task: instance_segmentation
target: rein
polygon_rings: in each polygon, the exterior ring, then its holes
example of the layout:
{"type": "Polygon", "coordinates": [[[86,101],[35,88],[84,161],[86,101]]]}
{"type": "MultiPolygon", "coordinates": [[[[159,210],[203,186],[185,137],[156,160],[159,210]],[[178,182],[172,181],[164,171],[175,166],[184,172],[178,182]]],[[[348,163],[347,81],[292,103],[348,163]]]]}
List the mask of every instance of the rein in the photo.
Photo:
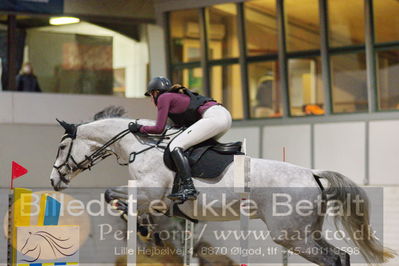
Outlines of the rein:
{"type": "MultiPolygon", "coordinates": [[[[127,163],[120,163],[118,162],[119,165],[126,166],[134,162],[137,156],[138,155],[147,151],[154,148],[160,148],[164,150],[166,149],[166,146],[162,146],[158,144],[162,143],[162,140],[170,138],[165,135],[166,131],[165,133],[159,136],[154,136],[151,138],[159,138],[155,145],[151,145],[147,143],[141,141],[137,138],[136,134],[132,134],[140,141],[141,144],[148,145],[149,147],[143,149],[137,152],[131,152],[129,156],[129,159],[127,163]]],[[[172,133],[175,134],[177,133],[172,133]]]]}
{"type": "Polygon", "coordinates": [[[166,146],[162,146],[160,145],[164,139],[169,139],[171,135],[172,136],[177,134],[177,135],[181,134],[184,130],[186,128],[181,128],[178,130],[170,134],[166,134],[166,132],[171,129],[166,129],[161,135],[157,136],[158,135],[151,136],[147,136],[154,139],[158,138],[159,140],[153,145],[147,143],[137,138],[137,134],[133,134],[141,144],[150,146],[137,152],[134,152],[130,153],[128,163],[117,163],[123,166],[126,166],[134,162],[136,158],[136,156],[149,150],[155,148],[160,148],[164,150],[168,147],[166,146]]]}
{"type": "Polygon", "coordinates": [[[169,139],[169,137],[174,135],[183,131],[183,128],[177,131],[170,134],[165,134],[169,129],[166,130],[162,135],[156,136],[147,136],[151,138],[160,139],[153,145],[149,144],[140,140],[137,136],[137,134],[132,133],[138,140],[141,144],[150,146],[136,152],[130,153],[128,163],[119,163],[119,156],[115,153],[107,148],[127,135],[132,132],[128,129],[126,129],[116,135],[91,154],[85,156],[85,159],[78,163],[71,154],[73,144],[74,136],[67,136],[64,138],[70,138],[72,139],[65,162],[58,166],[54,165],[53,166],[57,171],[61,179],[65,184],[69,184],[71,180],[66,178],[66,174],[61,173],[61,169],[65,167],[72,172],[79,170],[84,171],[88,169],[91,170],[91,168],[99,162],[112,155],[113,154],[117,157],[117,161],[119,165],[126,166],[134,162],[137,156],[138,155],[147,151],[154,148],[160,148],[164,150],[166,149],[166,146],[162,146],[160,145],[164,139],[169,139]],[[70,158],[75,166],[73,167],[68,164],[70,158]]]}

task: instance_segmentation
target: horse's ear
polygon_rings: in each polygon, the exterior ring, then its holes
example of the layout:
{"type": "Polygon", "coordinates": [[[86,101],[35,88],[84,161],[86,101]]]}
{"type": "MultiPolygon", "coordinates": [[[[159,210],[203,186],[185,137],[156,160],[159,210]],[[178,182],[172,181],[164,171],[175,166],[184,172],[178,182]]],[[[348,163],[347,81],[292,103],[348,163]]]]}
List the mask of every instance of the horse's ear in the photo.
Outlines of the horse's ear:
{"type": "Polygon", "coordinates": [[[56,117],[56,121],[65,129],[65,128],[64,124],[67,122],[63,121],[62,121],[57,118],[56,117]]]}
{"type": "Polygon", "coordinates": [[[68,123],[64,121],[62,121],[57,118],[56,117],[57,122],[65,129],[65,134],[69,135],[72,139],[76,138],[77,126],[73,124],[68,123]]]}

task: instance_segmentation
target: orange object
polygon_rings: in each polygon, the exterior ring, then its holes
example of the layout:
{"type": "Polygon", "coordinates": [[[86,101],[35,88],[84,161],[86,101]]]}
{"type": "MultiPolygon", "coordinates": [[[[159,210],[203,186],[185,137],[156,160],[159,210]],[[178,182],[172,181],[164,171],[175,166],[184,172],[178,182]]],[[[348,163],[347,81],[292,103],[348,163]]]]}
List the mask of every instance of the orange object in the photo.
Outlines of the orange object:
{"type": "Polygon", "coordinates": [[[306,105],[305,109],[305,113],[308,115],[322,115],[326,112],[318,105],[306,105]]]}

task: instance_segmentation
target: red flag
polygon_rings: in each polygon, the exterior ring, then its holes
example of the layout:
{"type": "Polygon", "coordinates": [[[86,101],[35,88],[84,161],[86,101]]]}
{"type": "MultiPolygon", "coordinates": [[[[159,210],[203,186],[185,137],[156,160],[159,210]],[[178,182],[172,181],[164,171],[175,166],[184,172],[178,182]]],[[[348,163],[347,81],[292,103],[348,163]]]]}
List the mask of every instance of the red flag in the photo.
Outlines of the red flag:
{"type": "Polygon", "coordinates": [[[12,179],[15,179],[20,177],[24,175],[28,172],[28,170],[14,161],[12,161],[12,179]]]}
{"type": "Polygon", "coordinates": [[[11,184],[11,188],[13,188],[13,180],[20,177],[24,175],[28,172],[28,170],[14,161],[12,161],[12,171],[11,184]]]}

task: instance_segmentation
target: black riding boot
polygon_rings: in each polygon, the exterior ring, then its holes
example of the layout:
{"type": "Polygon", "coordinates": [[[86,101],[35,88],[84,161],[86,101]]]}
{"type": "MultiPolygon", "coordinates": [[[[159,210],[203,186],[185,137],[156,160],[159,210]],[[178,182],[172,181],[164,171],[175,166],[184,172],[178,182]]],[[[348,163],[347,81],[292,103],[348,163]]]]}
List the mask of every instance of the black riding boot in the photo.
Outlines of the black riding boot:
{"type": "Polygon", "coordinates": [[[191,200],[195,200],[199,194],[196,190],[193,184],[191,174],[191,168],[189,164],[188,158],[184,154],[181,148],[177,147],[171,152],[171,156],[175,165],[177,169],[177,175],[181,180],[181,184],[179,187],[178,191],[169,195],[168,198],[172,200],[180,200],[184,201],[188,199],[191,200]]]}

